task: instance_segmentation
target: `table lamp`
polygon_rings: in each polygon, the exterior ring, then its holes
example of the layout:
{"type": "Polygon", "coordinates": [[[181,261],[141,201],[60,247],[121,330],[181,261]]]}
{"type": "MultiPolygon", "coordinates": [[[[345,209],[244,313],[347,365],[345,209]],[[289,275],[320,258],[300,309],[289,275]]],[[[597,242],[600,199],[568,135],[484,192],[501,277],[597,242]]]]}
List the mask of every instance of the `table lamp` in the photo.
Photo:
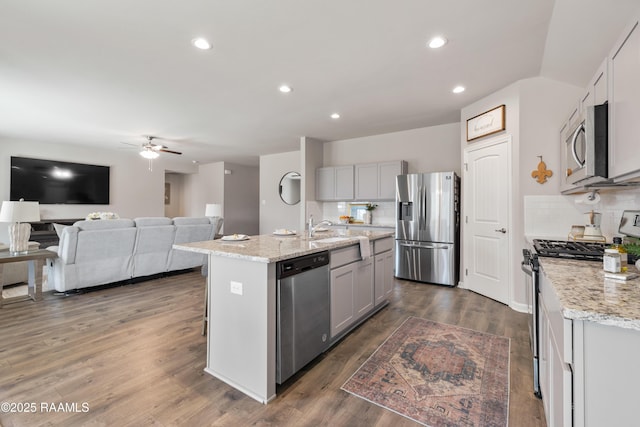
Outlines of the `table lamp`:
{"type": "Polygon", "coordinates": [[[222,217],[222,206],[219,204],[206,204],[205,211],[205,216],[208,217],[216,217],[214,216],[222,217]]]}
{"type": "Polygon", "coordinates": [[[19,201],[3,201],[0,210],[0,222],[7,222],[11,223],[8,230],[9,232],[10,248],[9,248],[11,255],[25,254],[28,250],[28,243],[31,232],[31,226],[29,222],[40,221],[39,202],[26,202],[22,199],[19,201]]]}

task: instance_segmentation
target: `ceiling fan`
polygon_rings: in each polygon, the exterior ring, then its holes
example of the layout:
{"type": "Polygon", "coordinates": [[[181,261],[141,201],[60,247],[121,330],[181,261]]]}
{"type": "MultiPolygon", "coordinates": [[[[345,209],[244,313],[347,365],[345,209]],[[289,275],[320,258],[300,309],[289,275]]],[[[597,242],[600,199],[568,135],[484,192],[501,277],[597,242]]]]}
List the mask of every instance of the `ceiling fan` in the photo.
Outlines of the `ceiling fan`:
{"type": "MultiPolygon", "coordinates": [[[[141,151],[138,151],[140,155],[149,161],[149,170],[152,171],[152,160],[153,160],[159,157],[160,152],[163,152],[172,154],[181,155],[182,153],[177,151],[171,150],[166,146],[161,144],[157,144],[153,142],[158,137],[150,136],[145,136],[146,141],[142,145],[141,151]]],[[[136,147],[140,145],[124,142],[120,142],[123,144],[136,147]]]]}
{"type": "Polygon", "coordinates": [[[143,143],[142,148],[139,154],[143,157],[147,159],[152,160],[159,156],[159,152],[163,152],[180,155],[182,154],[181,152],[170,150],[166,146],[159,144],[152,143],[156,138],[152,136],[146,136],[147,142],[143,143]]]}

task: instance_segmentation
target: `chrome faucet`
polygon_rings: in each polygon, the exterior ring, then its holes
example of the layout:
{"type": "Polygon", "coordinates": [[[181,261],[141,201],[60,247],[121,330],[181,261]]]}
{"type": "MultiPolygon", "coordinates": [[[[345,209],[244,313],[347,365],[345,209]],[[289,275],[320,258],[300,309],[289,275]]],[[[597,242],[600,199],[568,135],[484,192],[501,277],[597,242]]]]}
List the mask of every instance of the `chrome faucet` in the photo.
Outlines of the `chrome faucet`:
{"type": "Polygon", "coordinates": [[[313,229],[314,231],[322,225],[332,226],[333,224],[331,221],[327,220],[323,220],[321,221],[313,227],[313,229]]]}
{"type": "Polygon", "coordinates": [[[314,226],[313,219],[313,215],[311,215],[309,216],[308,225],[308,236],[309,238],[313,237],[314,233],[314,226]]]}

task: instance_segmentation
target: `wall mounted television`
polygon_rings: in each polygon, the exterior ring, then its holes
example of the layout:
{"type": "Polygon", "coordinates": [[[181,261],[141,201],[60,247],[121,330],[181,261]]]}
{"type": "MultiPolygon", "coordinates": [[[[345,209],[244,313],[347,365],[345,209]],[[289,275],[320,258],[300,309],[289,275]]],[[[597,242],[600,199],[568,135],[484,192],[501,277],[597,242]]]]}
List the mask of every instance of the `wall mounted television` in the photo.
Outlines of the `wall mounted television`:
{"type": "Polygon", "coordinates": [[[87,204],[108,205],[110,192],[110,170],[109,166],[103,166],[39,159],[16,157],[11,156],[10,201],[16,201],[22,198],[26,201],[37,201],[41,204],[87,204]]]}

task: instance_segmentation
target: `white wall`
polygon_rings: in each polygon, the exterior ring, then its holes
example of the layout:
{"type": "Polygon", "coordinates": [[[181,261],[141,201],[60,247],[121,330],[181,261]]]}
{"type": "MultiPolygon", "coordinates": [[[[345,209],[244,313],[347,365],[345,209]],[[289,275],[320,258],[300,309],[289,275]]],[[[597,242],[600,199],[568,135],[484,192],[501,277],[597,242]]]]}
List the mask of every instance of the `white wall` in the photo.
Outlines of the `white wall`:
{"type": "Polygon", "coordinates": [[[576,106],[578,98],[583,90],[577,87],[544,78],[531,78],[519,82],[521,102],[520,111],[520,146],[519,167],[522,171],[521,195],[531,195],[560,194],[560,181],[563,175],[560,162],[561,148],[560,136],[559,132],[570,111],[576,106]],[[531,172],[537,169],[540,154],[553,175],[544,184],[540,184],[531,176],[531,172]]]}
{"type": "Polygon", "coordinates": [[[281,200],[279,193],[279,183],[283,175],[289,172],[296,172],[301,173],[301,155],[300,151],[295,151],[277,154],[260,156],[259,187],[260,211],[260,221],[259,230],[260,234],[266,234],[271,233],[278,228],[285,228],[293,230],[299,230],[299,221],[302,202],[295,205],[288,205],[281,200]]]}
{"type": "Polygon", "coordinates": [[[224,184],[225,179],[223,162],[218,162],[214,163],[199,165],[197,174],[184,176],[185,184],[185,193],[183,203],[185,207],[185,216],[204,216],[206,204],[211,203],[222,204],[223,217],[225,213],[224,198],[225,193],[224,184]]]}
{"type": "Polygon", "coordinates": [[[403,131],[358,138],[328,142],[324,144],[323,162],[325,166],[335,166],[351,164],[398,160],[407,160],[409,173],[445,171],[454,171],[460,175],[460,163],[459,122],[444,125],[414,129],[403,131]]]}

